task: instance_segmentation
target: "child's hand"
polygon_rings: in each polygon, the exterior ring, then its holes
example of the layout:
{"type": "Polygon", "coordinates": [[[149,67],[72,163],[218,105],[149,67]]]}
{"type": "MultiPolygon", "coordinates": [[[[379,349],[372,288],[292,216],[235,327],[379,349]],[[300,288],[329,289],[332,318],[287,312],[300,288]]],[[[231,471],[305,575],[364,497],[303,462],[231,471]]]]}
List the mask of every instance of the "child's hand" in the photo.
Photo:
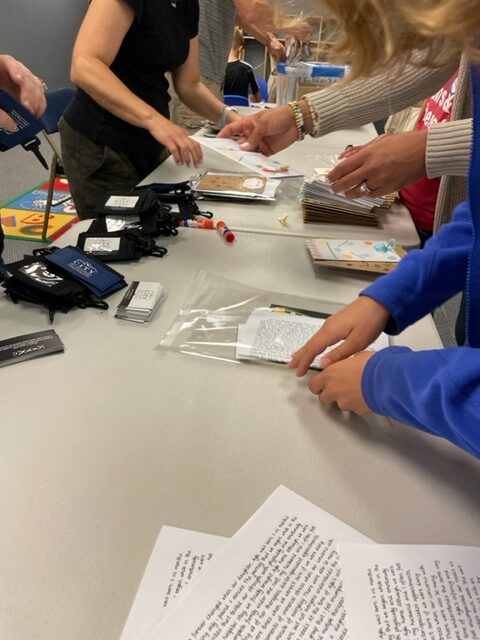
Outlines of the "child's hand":
{"type": "Polygon", "coordinates": [[[297,376],[303,376],[315,358],[330,346],[342,340],[342,344],[328,352],[322,363],[324,367],[330,364],[346,358],[365,349],[375,340],[385,327],[390,315],[387,309],[368,296],[361,296],[339,312],[327,319],[322,327],[302,348],[295,352],[287,366],[293,369],[297,369],[297,376]]]}
{"type": "Polygon", "coordinates": [[[363,351],[350,358],[330,365],[325,369],[311,378],[308,384],[310,391],[318,396],[320,401],[324,405],[329,405],[336,403],[341,410],[352,411],[360,415],[364,415],[371,412],[363,397],[361,386],[361,381],[365,365],[374,352],[370,351],[363,351]]]}

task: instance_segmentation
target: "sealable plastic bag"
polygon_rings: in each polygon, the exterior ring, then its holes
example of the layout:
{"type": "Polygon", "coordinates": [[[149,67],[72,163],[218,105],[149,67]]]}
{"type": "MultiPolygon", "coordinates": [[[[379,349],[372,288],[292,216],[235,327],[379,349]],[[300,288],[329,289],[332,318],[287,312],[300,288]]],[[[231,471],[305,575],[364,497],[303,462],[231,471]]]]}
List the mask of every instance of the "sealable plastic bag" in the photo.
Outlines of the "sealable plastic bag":
{"type": "MultiPolygon", "coordinates": [[[[186,354],[236,363],[244,361],[269,362],[289,362],[292,353],[302,346],[320,327],[327,317],[341,308],[338,304],[284,293],[262,290],[225,278],[201,270],[194,279],[182,308],[158,348],[171,350],[186,354]]],[[[388,338],[383,333],[371,348],[378,349],[388,345],[388,338]]],[[[321,355],[317,357],[312,366],[318,368],[321,355]]]]}

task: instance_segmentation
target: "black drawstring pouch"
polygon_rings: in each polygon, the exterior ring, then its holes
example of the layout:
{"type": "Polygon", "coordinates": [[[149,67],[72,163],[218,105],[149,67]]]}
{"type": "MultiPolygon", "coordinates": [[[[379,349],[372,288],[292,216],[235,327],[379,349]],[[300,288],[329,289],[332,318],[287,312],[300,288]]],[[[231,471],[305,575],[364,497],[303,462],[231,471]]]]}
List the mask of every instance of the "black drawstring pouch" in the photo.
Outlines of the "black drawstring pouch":
{"type": "Polygon", "coordinates": [[[147,189],[140,189],[127,192],[113,192],[107,195],[104,200],[97,208],[97,217],[88,231],[107,233],[129,229],[137,229],[144,237],[173,236],[178,234],[178,214],[173,214],[170,205],[161,202],[154,191],[147,189]]]}
{"type": "Polygon", "coordinates": [[[51,324],[56,311],[66,313],[75,307],[83,308],[92,307],[103,309],[108,309],[108,304],[101,300],[82,284],[67,275],[56,272],[45,261],[41,256],[25,256],[23,260],[6,265],[6,269],[11,275],[2,285],[13,302],[24,301],[43,306],[48,309],[51,324]]]}
{"type": "Polygon", "coordinates": [[[162,257],[167,253],[167,249],[156,244],[153,238],[143,237],[140,231],[135,229],[127,229],[120,231],[110,233],[106,232],[97,232],[89,230],[79,234],[77,242],[77,247],[90,255],[103,262],[128,261],[135,261],[144,256],[153,256],[162,257]]]}
{"type": "Polygon", "coordinates": [[[178,213],[173,214],[178,220],[189,219],[193,219],[197,217],[212,218],[214,213],[207,211],[201,211],[196,203],[194,194],[189,181],[175,183],[153,183],[139,187],[135,191],[139,191],[147,189],[155,194],[162,204],[175,205],[178,207],[178,213]]]}

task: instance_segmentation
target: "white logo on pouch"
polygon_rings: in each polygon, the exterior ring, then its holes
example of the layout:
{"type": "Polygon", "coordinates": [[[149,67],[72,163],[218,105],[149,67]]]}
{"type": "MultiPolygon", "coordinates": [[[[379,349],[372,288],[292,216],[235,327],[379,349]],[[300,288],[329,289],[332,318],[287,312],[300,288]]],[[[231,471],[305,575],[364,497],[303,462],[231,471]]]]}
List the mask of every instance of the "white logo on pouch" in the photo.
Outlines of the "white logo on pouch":
{"type": "Polygon", "coordinates": [[[69,265],[72,269],[83,275],[88,278],[89,278],[97,273],[97,270],[92,264],[85,260],[77,259],[72,262],[69,265]]]}
{"type": "Polygon", "coordinates": [[[47,287],[52,287],[63,281],[63,278],[57,274],[50,272],[44,264],[39,262],[35,262],[20,268],[20,271],[27,275],[33,280],[47,287]]]}

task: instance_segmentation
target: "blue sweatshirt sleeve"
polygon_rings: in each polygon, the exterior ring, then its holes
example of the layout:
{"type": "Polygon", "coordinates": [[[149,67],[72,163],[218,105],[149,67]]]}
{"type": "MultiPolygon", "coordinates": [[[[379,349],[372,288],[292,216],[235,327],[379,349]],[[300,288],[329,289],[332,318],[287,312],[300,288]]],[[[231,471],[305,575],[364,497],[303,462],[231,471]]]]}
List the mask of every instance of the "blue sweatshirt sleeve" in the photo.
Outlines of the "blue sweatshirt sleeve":
{"type": "Polygon", "coordinates": [[[428,241],[423,249],[410,251],[391,273],[381,277],[361,292],[377,301],[389,310],[391,317],[385,332],[395,335],[411,324],[432,311],[465,287],[468,257],[472,244],[472,227],[469,208],[466,202],[458,206],[450,223],[442,226],[439,233],[428,241]]]}
{"type": "Polygon", "coordinates": [[[368,360],[362,378],[362,392],[367,405],[375,412],[403,422],[435,435],[441,436],[474,455],[480,458],[480,350],[466,347],[453,347],[445,349],[413,352],[406,347],[389,347],[376,353],[368,360]]]}

